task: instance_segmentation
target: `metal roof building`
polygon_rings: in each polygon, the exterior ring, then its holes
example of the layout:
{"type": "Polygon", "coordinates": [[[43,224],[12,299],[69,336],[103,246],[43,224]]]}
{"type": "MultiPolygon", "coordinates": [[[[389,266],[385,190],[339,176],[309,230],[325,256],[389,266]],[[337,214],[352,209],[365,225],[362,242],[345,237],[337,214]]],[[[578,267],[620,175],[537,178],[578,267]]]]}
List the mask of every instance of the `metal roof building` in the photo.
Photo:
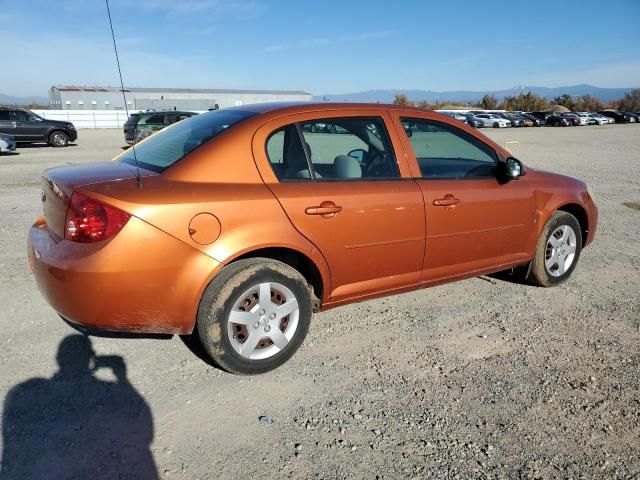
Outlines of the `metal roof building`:
{"type": "MultiPolygon", "coordinates": [[[[312,94],[302,91],[251,90],[158,88],[124,88],[128,109],[143,110],[152,109],[187,110],[202,111],[215,108],[216,104],[220,108],[247,104],[280,101],[312,101],[312,94]]],[[[50,109],[67,110],[123,110],[125,106],[122,91],[119,87],[83,86],[52,86],[49,92],[50,109]]]]}

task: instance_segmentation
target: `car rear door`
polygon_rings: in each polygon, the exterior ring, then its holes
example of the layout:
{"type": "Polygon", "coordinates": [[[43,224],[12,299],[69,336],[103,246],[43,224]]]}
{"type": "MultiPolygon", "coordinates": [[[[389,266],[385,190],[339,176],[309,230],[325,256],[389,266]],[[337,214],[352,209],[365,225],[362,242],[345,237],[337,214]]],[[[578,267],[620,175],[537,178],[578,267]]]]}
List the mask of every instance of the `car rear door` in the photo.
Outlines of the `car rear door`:
{"type": "Polygon", "coordinates": [[[424,118],[405,118],[401,113],[392,112],[398,123],[398,130],[407,132],[403,139],[409,152],[409,161],[415,170],[416,180],[424,196],[426,215],[426,238],[424,272],[424,281],[433,282],[460,277],[528,261],[531,255],[531,242],[534,222],[533,197],[532,190],[524,179],[501,183],[496,175],[498,157],[496,151],[471,132],[449,122],[424,118]]]}
{"type": "Polygon", "coordinates": [[[423,198],[419,188],[412,179],[396,132],[389,128],[383,111],[367,109],[362,111],[321,112],[291,115],[270,122],[260,128],[254,137],[253,149],[255,158],[264,181],[278,199],[294,226],[318,248],[328,262],[332,283],[330,300],[334,302],[418,284],[420,280],[424,249],[425,227],[423,198]],[[303,126],[318,123],[329,125],[322,133],[303,130],[303,126]]]}
{"type": "Polygon", "coordinates": [[[16,139],[16,123],[11,114],[9,110],[0,109],[0,133],[3,133],[11,135],[16,139]]]}

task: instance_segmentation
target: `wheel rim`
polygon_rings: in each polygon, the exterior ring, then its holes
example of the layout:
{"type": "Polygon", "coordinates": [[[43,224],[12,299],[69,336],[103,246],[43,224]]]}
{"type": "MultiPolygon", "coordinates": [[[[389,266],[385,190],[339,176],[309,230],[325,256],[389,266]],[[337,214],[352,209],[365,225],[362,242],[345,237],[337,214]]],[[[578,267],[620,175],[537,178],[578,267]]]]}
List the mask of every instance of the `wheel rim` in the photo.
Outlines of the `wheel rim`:
{"type": "Polygon", "coordinates": [[[54,134],[53,139],[55,145],[60,146],[64,145],[65,143],[65,139],[63,134],[57,133],[59,134],[54,134]]]}
{"type": "Polygon", "coordinates": [[[545,253],[545,266],[548,273],[554,277],[559,277],[566,273],[570,268],[574,261],[577,247],[577,238],[574,230],[569,225],[564,225],[557,228],[550,236],[547,242],[545,253]]]}
{"type": "Polygon", "coordinates": [[[252,360],[262,360],[274,356],[285,348],[292,339],[296,332],[299,320],[299,309],[298,302],[292,291],[283,285],[275,282],[265,282],[247,289],[235,302],[228,317],[227,324],[228,339],[236,352],[243,357],[252,360]]]}

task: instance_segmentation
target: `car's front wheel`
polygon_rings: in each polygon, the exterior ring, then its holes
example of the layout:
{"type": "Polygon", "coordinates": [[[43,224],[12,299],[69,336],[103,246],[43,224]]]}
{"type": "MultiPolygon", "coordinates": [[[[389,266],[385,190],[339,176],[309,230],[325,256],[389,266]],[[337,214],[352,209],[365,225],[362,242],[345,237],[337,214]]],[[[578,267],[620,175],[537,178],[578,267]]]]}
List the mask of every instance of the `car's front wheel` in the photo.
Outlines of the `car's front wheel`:
{"type": "Polygon", "coordinates": [[[207,287],[200,304],[197,317],[197,331],[204,349],[219,366],[230,372],[240,374],[259,374],[275,369],[287,361],[301,345],[308,330],[312,313],[311,290],[306,280],[298,271],[283,263],[265,258],[242,259],[224,268],[207,287]]]}
{"type": "Polygon", "coordinates": [[[69,142],[69,138],[64,132],[60,131],[53,131],[49,136],[49,144],[54,147],[66,147],[69,142]]]}
{"type": "Polygon", "coordinates": [[[550,287],[558,285],[568,279],[576,266],[582,249],[582,236],[579,222],[573,215],[562,211],[557,211],[549,218],[544,227],[537,244],[535,256],[531,268],[530,280],[541,287],[550,287]]]}

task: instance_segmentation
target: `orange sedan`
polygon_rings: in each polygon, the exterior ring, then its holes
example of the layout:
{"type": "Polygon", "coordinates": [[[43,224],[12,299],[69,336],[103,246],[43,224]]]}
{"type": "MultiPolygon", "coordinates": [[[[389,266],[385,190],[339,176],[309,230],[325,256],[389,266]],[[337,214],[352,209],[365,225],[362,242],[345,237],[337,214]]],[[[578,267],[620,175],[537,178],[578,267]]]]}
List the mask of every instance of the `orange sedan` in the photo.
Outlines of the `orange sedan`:
{"type": "Polygon", "coordinates": [[[575,269],[582,248],[594,239],[598,211],[582,181],[529,168],[479,132],[443,115],[410,108],[377,105],[300,103],[251,105],[204,113],[163,130],[109,162],[47,169],[42,180],[43,213],[30,230],[28,244],[29,261],[42,294],[62,317],[81,326],[115,331],[187,334],[197,331],[204,348],[220,366],[234,373],[251,374],[268,371],[284,363],[302,343],[314,312],[353,302],[513,268],[533,284],[547,287],[561,284],[575,269]]]}

